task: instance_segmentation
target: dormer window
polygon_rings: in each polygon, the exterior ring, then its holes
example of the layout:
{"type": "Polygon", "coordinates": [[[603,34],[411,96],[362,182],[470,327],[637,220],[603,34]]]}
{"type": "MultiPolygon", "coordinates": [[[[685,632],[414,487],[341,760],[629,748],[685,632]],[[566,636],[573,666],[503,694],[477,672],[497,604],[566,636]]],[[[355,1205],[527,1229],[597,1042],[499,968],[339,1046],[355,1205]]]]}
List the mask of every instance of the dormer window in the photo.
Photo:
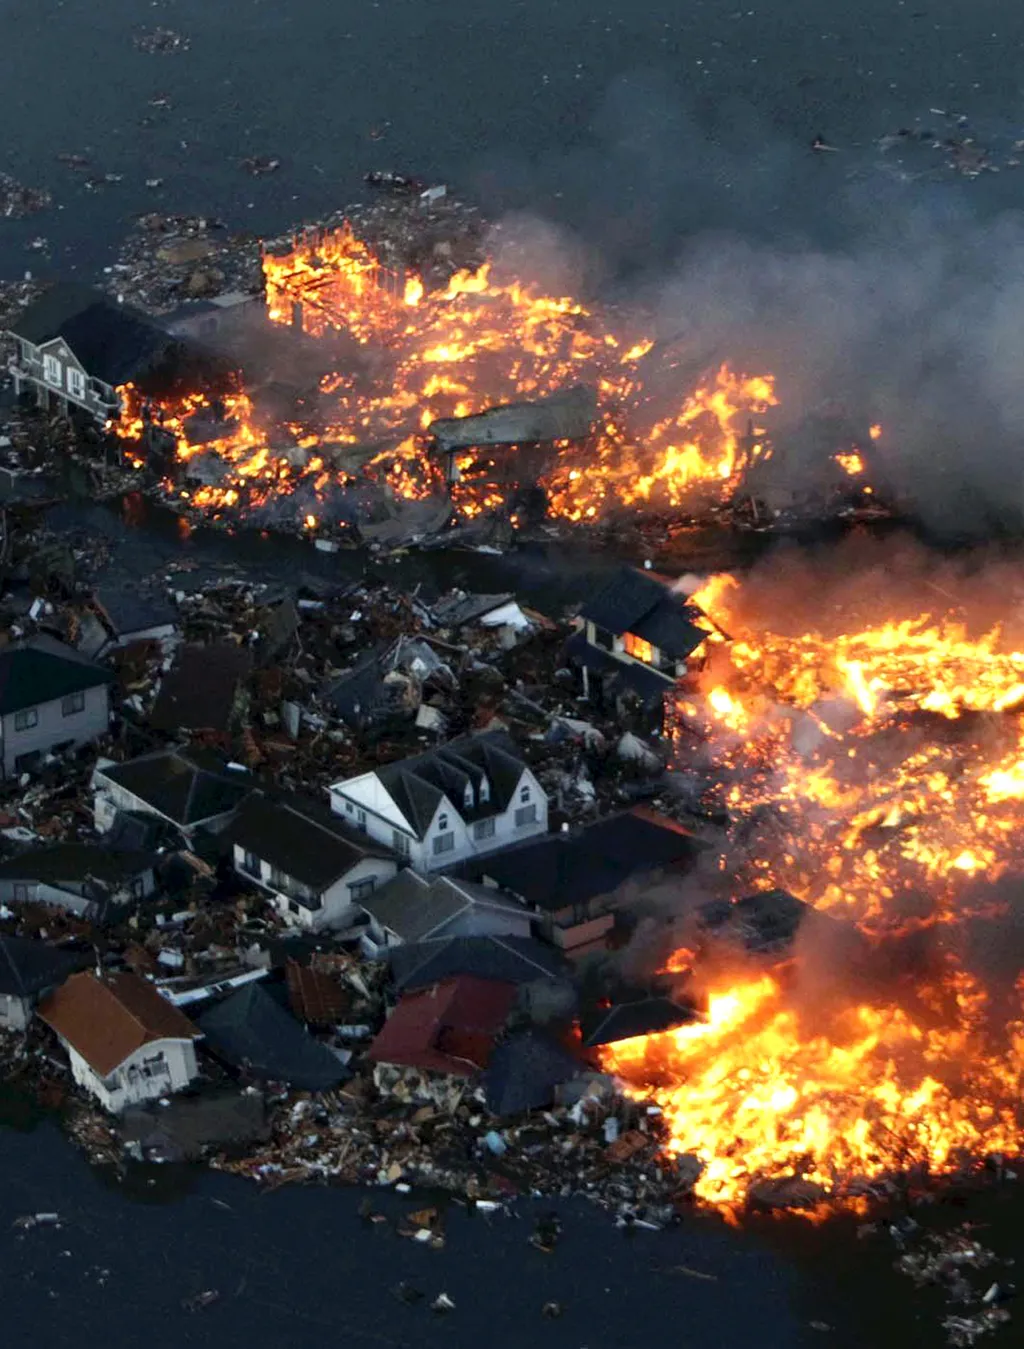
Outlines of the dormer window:
{"type": "Polygon", "coordinates": [[[486,777],[482,777],[479,783],[478,790],[481,803],[489,801],[489,784],[486,777]]]}
{"type": "Polygon", "coordinates": [[[474,797],[472,784],[468,781],[464,790],[464,806],[471,809],[474,804],[474,797]]]}

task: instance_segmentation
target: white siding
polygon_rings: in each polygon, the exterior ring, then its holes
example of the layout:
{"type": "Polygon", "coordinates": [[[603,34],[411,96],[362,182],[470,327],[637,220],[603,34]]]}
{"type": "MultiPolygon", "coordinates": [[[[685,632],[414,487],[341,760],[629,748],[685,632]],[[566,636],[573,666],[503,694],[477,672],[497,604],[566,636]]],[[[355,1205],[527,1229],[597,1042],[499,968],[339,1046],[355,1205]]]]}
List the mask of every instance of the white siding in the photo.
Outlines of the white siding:
{"type": "Polygon", "coordinates": [[[12,995],[0,995],[0,1029],[16,1031],[25,1029],[31,1017],[31,1007],[28,1001],[12,995]]]}
{"type": "Polygon", "coordinates": [[[166,1039],[147,1044],[130,1056],[106,1079],[101,1078],[78,1052],[65,1042],[74,1080],[98,1099],[103,1107],[112,1113],[118,1113],[130,1105],[158,1098],[183,1089],[198,1076],[195,1048],[192,1040],[166,1039]],[[145,1075],[143,1070],[144,1061],[151,1060],[162,1055],[165,1071],[145,1075]]]}
{"type": "Polygon", "coordinates": [[[365,857],[322,893],[322,904],[319,909],[311,910],[273,885],[271,864],[258,859],[258,875],[245,868],[245,850],[236,844],[233,851],[234,869],[242,876],[254,880],[270,893],[275,908],[289,924],[309,930],[348,926],[359,914],[361,910],[351,900],[349,887],[371,878],[375,879],[378,888],[397,874],[398,866],[394,859],[365,857]]]}
{"type": "Polygon", "coordinates": [[[19,712],[3,716],[3,773],[8,777],[17,773],[16,762],[20,756],[36,753],[45,755],[56,745],[68,742],[76,746],[85,744],[105,734],[109,728],[109,686],[103,685],[84,691],[82,710],[65,715],[63,699],[52,700],[22,711],[35,713],[34,725],[18,729],[19,712]]]}

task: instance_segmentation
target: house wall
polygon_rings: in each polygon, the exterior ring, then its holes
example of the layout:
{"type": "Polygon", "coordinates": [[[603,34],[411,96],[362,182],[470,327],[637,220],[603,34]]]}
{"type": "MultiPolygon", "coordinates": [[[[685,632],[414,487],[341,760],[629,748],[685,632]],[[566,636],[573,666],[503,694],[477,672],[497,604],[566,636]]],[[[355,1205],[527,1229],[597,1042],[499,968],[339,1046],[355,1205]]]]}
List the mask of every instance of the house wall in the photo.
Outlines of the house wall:
{"type": "Polygon", "coordinates": [[[117,412],[119,404],[117,393],[108,385],[89,375],[62,338],[58,337],[38,347],[23,339],[18,339],[19,356],[13,371],[16,393],[20,394],[23,385],[34,387],[40,395],[52,395],[83,409],[102,422],[117,412]]]}
{"type": "Polygon", "coordinates": [[[0,1029],[11,1031],[19,1031],[26,1028],[31,1018],[32,1008],[29,1001],[13,995],[0,995],[0,1029]]]}
{"type": "MultiPolygon", "coordinates": [[[[473,822],[467,823],[448,797],[443,797],[422,840],[412,837],[405,828],[400,831],[408,841],[406,857],[410,864],[420,871],[435,872],[449,868],[472,857],[486,854],[547,832],[548,824],[548,800],[536,778],[528,768],[524,768],[507,810],[490,817],[495,822],[493,835],[477,839],[473,822]],[[536,805],[536,819],[528,824],[516,825],[516,812],[525,805],[536,805]],[[452,847],[442,852],[435,852],[435,840],[445,834],[451,835],[454,840],[452,847]],[[445,831],[440,828],[441,818],[446,818],[448,827],[445,831]],[[525,788],[530,799],[525,803],[520,799],[525,788]]],[[[378,814],[369,802],[379,802],[381,792],[390,803],[390,797],[378,783],[379,794],[366,788],[365,776],[350,783],[338,783],[330,788],[332,810],[348,821],[365,830],[369,837],[390,847],[395,847],[394,804],[386,815],[378,814]],[[353,811],[346,811],[347,803],[355,806],[353,811]],[[357,793],[349,795],[354,784],[357,793]]]]}
{"type": "Polygon", "coordinates": [[[522,914],[511,911],[492,909],[476,904],[430,934],[431,938],[465,937],[490,935],[501,936],[530,937],[532,928],[531,914],[524,910],[522,914]]]}
{"type": "Polygon", "coordinates": [[[184,1089],[198,1074],[195,1049],[192,1040],[166,1039],[147,1044],[130,1056],[106,1079],[101,1078],[71,1045],[64,1042],[69,1056],[73,1079],[81,1086],[93,1094],[109,1112],[118,1113],[130,1105],[153,1099],[184,1089]],[[147,1074],[144,1070],[147,1061],[151,1061],[162,1056],[162,1068],[147,1074]]]}
{"type": "Polygon", "coordinates": [[[311,910],[275,886],[272,881],[272,866],[267,862],[259,860],[259,874],[248,871],[245,866],[245,850],[237,843],[233,849],[233,864],[237,873],[248,879],[254,880],[269,892],[275,908],[290,925],[309,930],[346,926],[362,912],[350,897],[350,887],[373,877],[380,887],[398,873],[397,861],[385,858],[364,858],[323,892],[321,896],[322,903],[318,909],[311,910]]]}
{"type": "Polygon", "coordinates": [[[70,741],[76,746],[85,744],[105,734],[109,728],[109,687],[105,684],[85,691],[83,710],[65,716],[63,710],[63,700],[59,699],[39,704],[36,708],[37,720],[35,725],[23,730],[16,730],[16,713],[5,714],[2,719],[3,749],[3,771],[6,778],[17,774],[16,763],[20,756],[37,752],[45,754],[55,745],[70,741]]]}

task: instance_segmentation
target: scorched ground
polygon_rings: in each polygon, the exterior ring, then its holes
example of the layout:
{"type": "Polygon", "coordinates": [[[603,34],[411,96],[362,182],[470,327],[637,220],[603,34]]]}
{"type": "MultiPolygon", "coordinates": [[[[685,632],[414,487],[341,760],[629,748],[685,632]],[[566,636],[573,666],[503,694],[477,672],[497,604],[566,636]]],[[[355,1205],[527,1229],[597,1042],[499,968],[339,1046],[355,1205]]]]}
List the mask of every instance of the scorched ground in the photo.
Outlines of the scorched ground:
{"type": "Polygon", "coordinates": [[[918,574],[908,586],[870,571],[840,584],[810,573],[742,587],[731,577],[715,577],[696,598],[734,640],[718,645],[712,677],[700,695],[680,699],[675,728],[680,764],[704,764],[708,795],[729,815],[728,894],[783,888],[815,909],[786,959],[771,965],[686,943],[664,965],[706,1008],[703,1018],[672,1032],[619,1043],[605,1051],[605,1065],[664,1108],[675,1153],[692,1153],[704,1166],[696,1190],[704,1200],[728,1207],[743,1203],[754,1186],[795,1177],[805,1202],[860,1196],[881,1178],[915,1181],[976,1166],[993,1153],[1019,1154],[1024,1046],[1015,875],[1022,873],[1021,808],[1024,795],[1024,654],[1018,620],[1024,574],[1000,574],[972,599],[918,574]]]}

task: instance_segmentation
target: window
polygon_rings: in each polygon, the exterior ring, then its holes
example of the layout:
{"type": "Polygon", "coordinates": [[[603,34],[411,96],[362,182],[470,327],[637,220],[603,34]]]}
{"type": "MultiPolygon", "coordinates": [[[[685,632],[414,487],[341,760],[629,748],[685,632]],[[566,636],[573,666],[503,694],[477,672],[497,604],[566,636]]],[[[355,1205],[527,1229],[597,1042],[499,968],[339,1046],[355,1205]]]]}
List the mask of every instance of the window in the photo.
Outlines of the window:
{"type": "Polygon", "coordinates": [[[481,840],[494,837],[495,833],[495,822],[494,818],[489,818],[475,823],[474,828],[474,839],[481,840]]]}
{"type": "Polygon", "coordinates": [[[464,806],[467,808],[472,808],[474,801],[473,788],[471,783],[467,782],[464,791],[464,806]]]}
{"type": "Polygon", "coordinates": [[[348,886],[351,902],[358,902],[372,894],[376,886],[376,876],[371,877],[352,883],[348,886]]]}
{"type": "Polygon", "coordinates": [[[455,842],[453,833],[447,833],[436,836],[433,841],[433,854],[438,855],[454,850],[454,844],[455,842]]]}
{"type": "Polygon", "coordinates": [[[130,894],[133,899],[142,899],[144,896],[144,880],[141,876],[131,879],[130,888],[130,894]]]}
{"type": "Polygon", "coordinates": [[[648,641],[628,632],[623,635],[623,648],[625,653],[647,664],[654,664],[654,648],[648,641]]]}
{"type": "Polygon", "coordinates": [[[15,731],[24,731],[36,727],[38,723],[38,708],[29,708],[15,714],[15,731]]]}
{"type": "Polygon", "coordinates": [[[301,907],[299,903],[293,900],[288,902],[288,910],[294,915],[299,915],[301,911],[301,907]]]}
{"type": "Polygon", "coordinates": [[[485,804],[489,799],[489,784],[486,777],[482,777],[480,781],[478,789],[480,802],[485,804]]]}
{"type": "Polygon", "coordinates": [[[442,814],[438,820],[438,829],[441,831],[447,831],[449,828],[449,820],[447,814],[442,814]]]}
{"type": "Polygon", "coordinates": [[[518,808],[515,813],[515,823],[517,829],[536,822],[537,818],[537,808],[535,804],[518,808]]]}
{"type": "Polygon", "coordinates": [[[367,830],[367,818],[365,810],[358,810],[356,818],[356,825],[361,831],[366,832],[367,830]]]}
{"type": "Polygon", "coordinates": [[[25,883],[14,883],[13,888],[13,898],[15,902],[28,902],[29,898],[29,886],[25,883]]]}
{"type": "Polygon", "coordinates": [[[67,696],[62,699],[62,715],[66,717],[77,714],[83,711],[85,707],[85,692],[76,692],[67,696]]]}
{"type": "Polygon", "coordinates": [[[530,799],[530,790],[529,786],[524,786],[520,792],[520,799],[523,804],[527,803],[530,799]]]}
{"type": "Polygon", "coordinates": [[[345,808],[347,814],[352,814],[354,810],[354,805],[349,801],[345,801],[345,808]]]}
{"type": "Polygon", "coordinates": [[[71,396],[78,399],[84,399],[85,393],[85,379],[82,372],[72,367],[68,367],[66,374],[67,378],[67,389],[71,396]]]}
{"type": "Polygon", "coordinates": [[[47,383],[59,388],[63,385],[61,364],[56,357],[49,355],[43,355],[43,369],[44,379],[47,383]]]}
{"type": "Polygon", "coordinates": [[[411,840],[407,835],[398,830],[393,830],[392,835],[392,846],[395,852],[400,856],[408,858],[411,853],[411,840]]]}
{"type": "Polygon", "coordinates": [[[261,877],[261,866],[259,858],[252,851],[245,851],[243,855],[242,867],[249,874],[257,878],[261,877]]]}

